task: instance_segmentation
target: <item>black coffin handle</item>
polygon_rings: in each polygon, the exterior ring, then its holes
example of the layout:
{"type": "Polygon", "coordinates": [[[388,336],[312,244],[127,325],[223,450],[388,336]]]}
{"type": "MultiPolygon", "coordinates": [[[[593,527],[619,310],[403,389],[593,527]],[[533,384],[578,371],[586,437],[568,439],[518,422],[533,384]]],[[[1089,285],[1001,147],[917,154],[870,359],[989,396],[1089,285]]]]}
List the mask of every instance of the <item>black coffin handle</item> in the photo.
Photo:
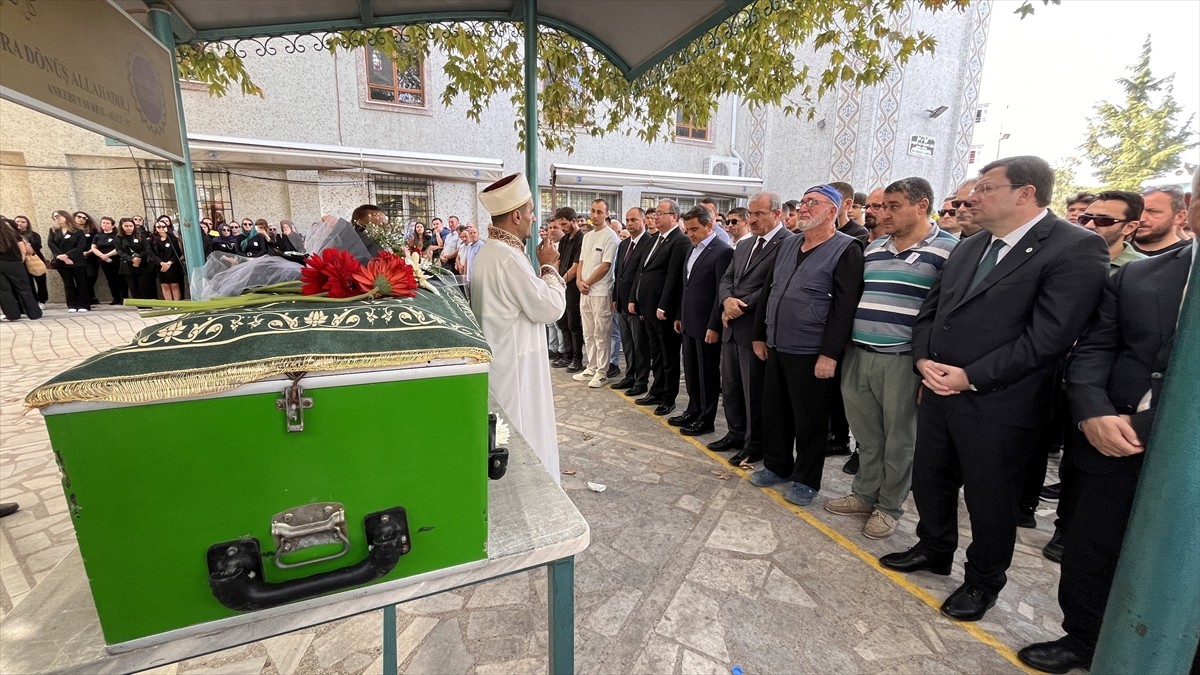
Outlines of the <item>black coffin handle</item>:
{"type": "Polygon", "coordinates": [[[364,519],[364,527],[369,544],[369,552],[366,558],[351,566],[281,583],[268,583],[263,573],[261,548],[257,539],[250,537],[213,545],[206,552],[210,588],[220,603],[227,608],[239,611],[254,611],[294,602],[361,585],[388,574],[411,547],[405,508],[396,507],[367,515],[364,519]]]}

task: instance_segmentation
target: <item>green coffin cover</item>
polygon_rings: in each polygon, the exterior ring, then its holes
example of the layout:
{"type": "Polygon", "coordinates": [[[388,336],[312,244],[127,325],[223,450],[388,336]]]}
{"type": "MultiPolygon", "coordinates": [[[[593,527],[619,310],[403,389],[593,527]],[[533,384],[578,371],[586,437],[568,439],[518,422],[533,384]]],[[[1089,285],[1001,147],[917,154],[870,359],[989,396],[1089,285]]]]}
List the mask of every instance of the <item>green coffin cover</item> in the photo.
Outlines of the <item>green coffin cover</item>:
{"type": "Polygon", "coordinates": [[[142,403],[218,393],[252,382],[291,373],[312,373],[409,366],[437,359],[465,359],[469,362],[490,362],[490,352],[483,335],[462,295],[445,287],[437,292],[421,291],[414,297],[340,303],[289,301],[240,309],[189,314],[139,331],[130,344],[101,353],[49,380],[26,396],[26,406],[33,408],[68,402],[142,403]]]}

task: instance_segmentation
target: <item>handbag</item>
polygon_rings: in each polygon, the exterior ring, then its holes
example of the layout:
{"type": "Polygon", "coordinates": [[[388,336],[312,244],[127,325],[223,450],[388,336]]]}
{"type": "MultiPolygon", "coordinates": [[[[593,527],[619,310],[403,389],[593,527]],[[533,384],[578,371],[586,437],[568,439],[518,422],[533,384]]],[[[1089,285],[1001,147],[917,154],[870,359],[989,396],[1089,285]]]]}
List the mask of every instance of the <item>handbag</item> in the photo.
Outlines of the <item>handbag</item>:
{"type": "Polygon", "coordinates": [[[35,254],[30,254],[25,256],[24,261],[27,271],[31,275],[36,277],[45,275],[47,272],[47,268],[45,262],[35,254]]]}
{"type": "Polygon", "coordinates": [[[128,259],[121,258],[119,262],[118,273],[121,275],[132,276],[134,273],[131,263],[128,259]]]}

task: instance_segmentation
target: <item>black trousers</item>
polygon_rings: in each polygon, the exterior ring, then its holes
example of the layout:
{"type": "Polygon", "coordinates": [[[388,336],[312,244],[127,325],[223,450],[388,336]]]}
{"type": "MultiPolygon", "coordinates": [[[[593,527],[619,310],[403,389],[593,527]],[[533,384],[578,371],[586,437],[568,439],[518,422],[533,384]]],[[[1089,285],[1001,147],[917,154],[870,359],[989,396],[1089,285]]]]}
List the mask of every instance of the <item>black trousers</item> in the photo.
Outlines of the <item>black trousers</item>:
{"type": "Polygon", "coordinates": [[[62,279],[65,294],[66,304],[69,309],[91,309],[91,291],[88,282],[88,270],[86,265],[62,266],[56,269],[62,279]]]}
{"type": "Polygon", "coordinates": [[[678,395],[680,374],[681,336],[674,331],[673,321],[666,321],[655,318],[644,319],[649,325],[649,331],[651,358],[651,370],[654,376],[654,382],[650,389],[649,394],[658,398],[665,403],[673,405],[678,395]]]}
{"type": "Polygon", "coordinates": [[[29,277],[23,261],[0,261],[0,310],[7,319],[15,321],[23,314],[31,319],[39,319],[42,315],[42,311],[35,298],[29,282],[29,277]]]}
{"type": "Polygon", "coordinates": [[[720,357],[720,343],[709,344],[705,343],[703,337],[699,338],[684,334],[682,338],[682,350],[685,384],[689,399],[686,413],[694,417],[703,425],[710,425],[714,423],[718,408],[721,390],[720,357]]]}
{"type": "MultiPolygon", "coordinates": [[[[1105,462],[1106,472],[1080,468],[1071,475],[1074,483],[1070,494],[1072,519],[1065,533],[1064,549],[1059,586],[1059,602],[1064,614],[1063,627],[1067,634],[1079,641],[1086,648],[1094,650],[1112,585],[1140,474],[1144,454],[1105,462]]],[[[1085,442],[1079,452],[1092,453],[1098,452],[1085,442]]]]}
{"type": "Polygon", "coordinates": [[[86,292],[89,305],[96,301],[95,286],[98,280],[100,273],[100,262],[93,254],[86,256],[86,264],[87,274],[86,279],[87,287],[86,292]]]}
{"type": "Polygon", "coordinates": [[[850,431],[841,394],[840,386],[842,370],[842,363],[843,359],[839,359],[835,370],[834,381],[834,395],[830,401],[829,412],[830,418],[828,439],[833,444],[848,445],[850,431]]]}
{"type": "Polygon", "coordinates": [[[143,274],[122,275],[129,292],[129,297],[144,299],[153,299],[157,297],[157,291],[155,287],[156,281],[156,275],[152,273],[141,273],[143,274]]]}
{"type": "Polygon", "coordinates": [[[920,549],[933,554],[953,554],[958,544],[958,499],[961,486],[971,522],[972,542],[967,549],[965,581],[998,593],[1007,582],[1006,571],[1011,563],[1015,541],[1017,504],[1029,458],[1040,430],[998,424],[981,417],[964,415],[950,410],[946,399],[922,387],[922,402],[918,409],[918,425],[913,470],[912,491],[920,517],[917,528],[920,549]]]}
{"type": "Polygon", "coordinates": [[[776,474],[803,484],[816,491],[820,490],[824,461],[830,402],[838,394],[834,379],[817,379],[814,372],[818,355],[794,355],[779,352],[773,348],[768,350],[768,358],[765,364],[761,411],[764,417],[771,420],[771,424],[764,426],[764,465],[776,474]]]}
{"type": "Polygon", "coordinates": [[[33,290],[35,298],[39,303],[46,303],[48,300],[48,281],[46,273],[38,276],[28,275],[30,282],[30,286],[33,290]]]}
{"type": "Polygon", "coordinates": [[[1019,502],[1019,506],[1022,510],[1029,511],[1036,509],[1040,500],[1040,492],[1046,481],[1046,472],[1051,451],[1064,446],[1064,436],[1071,427],[1069,416],[1069,406],[1065,391],[1061,386],[1060,381],[1056,381],[1056,390],[1058,394],[1054,402],[1049,422],[1041,431],[1036,445],[1029,461],[1019,502]]]}
{"type": "Polygon", "coordinates": [[[115,258],[111,263],[100,263],[106,282],[113,300],[118,301],[129,296],[128,288],[124,279],[119,272],[119,259],[115,258]]]}
{"type": "Polygon", "coordinates": [[[627,306],[618,308],[623,350],[626,366],[626,376],[634,381],[634,386],[647,387],[650,369],[649,339],[644,321],[638,315],[628,313],[627,306]]]}
{"type": "Polygon", "coordinates": [[[558,321],[558,325],[563,334],[563,356],[573,363],[580,363],[583,357],[583,334],[580,305],[581,294],[573,282],[568,282],[566,293],[566,307],[563,315],[558,321]]]}

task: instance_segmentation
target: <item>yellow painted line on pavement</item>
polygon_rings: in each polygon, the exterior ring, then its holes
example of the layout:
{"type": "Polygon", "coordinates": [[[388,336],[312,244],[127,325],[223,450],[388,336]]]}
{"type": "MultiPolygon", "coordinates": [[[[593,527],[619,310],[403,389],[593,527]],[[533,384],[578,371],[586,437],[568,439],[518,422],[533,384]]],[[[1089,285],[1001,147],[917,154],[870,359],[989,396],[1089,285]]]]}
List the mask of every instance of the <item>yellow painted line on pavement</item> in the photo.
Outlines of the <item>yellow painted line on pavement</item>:
{"type": "MultiPolygon", "coordinates": [[[[898,586],[940,613],[941,602],[924,589],[912,582],[902,573],[883,567],[873,554],[861,548],[857,544],[815,517],[804,508],[787,501],[779,491],[768,488],[758,488],[772,499],[836,543],[866,563],[898,586]]],[[[1038,671],[1031,670],[1019,661],[1015,651],[990,633],[973,622],[960,622],[947,619],[979,641],[992,649],[1022,671],[1034,675],[1038,675],[1038,671]]],[[[748,472],[729,464],[727,459],[709,449],[694,437],[684,436],[666,422],[666,417],[655,416],[651,407],[632,405],[638,409],[720,464],[724,468],[743,478],[748,478],[748,472]]],[[[609,390],[621,398],[633,403],[619,391],[609,390]]]]}

